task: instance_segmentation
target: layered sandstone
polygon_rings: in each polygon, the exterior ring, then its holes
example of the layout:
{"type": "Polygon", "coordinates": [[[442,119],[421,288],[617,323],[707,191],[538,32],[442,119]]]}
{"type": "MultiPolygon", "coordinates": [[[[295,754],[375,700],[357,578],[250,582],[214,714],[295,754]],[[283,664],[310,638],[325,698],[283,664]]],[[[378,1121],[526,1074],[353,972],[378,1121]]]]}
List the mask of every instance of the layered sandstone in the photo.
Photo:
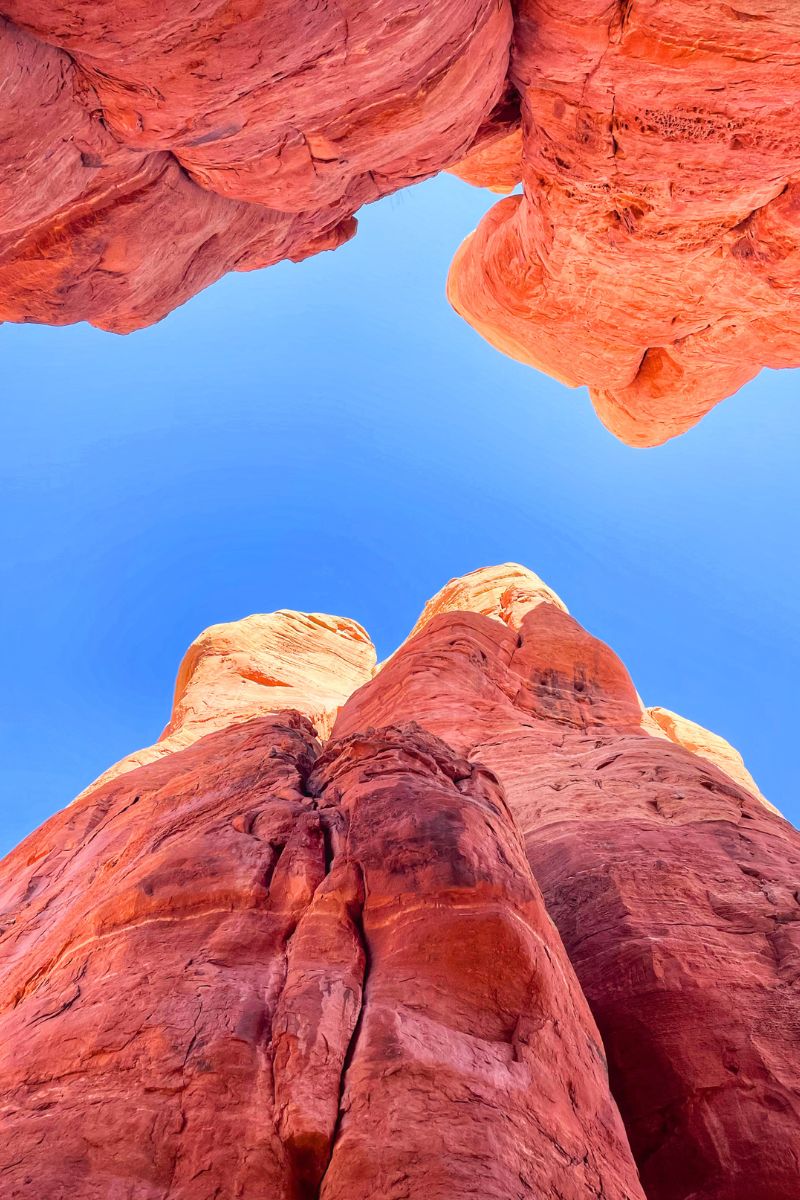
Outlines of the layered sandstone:
{"type": "Polygon", "coordinates": [[[503,192],[524,186],[492,209],[455,257],[448,286],[452,303],[495,347],[574,386],[586,384],[603,422],[631,445],[653,445],[684,431],[764,366],[783,367],[800,363],[800,139],[794,114],[800,100],[799,15],[792,0],[752,0],[748,8],[674,0],[518,0],[477,0],[397,0],[200,4],[167,15],[162,4],[116,0],[6,0],[0,23],[0,319],[62,323],[84,319],[120,333],[148,325],[229,270],[247,270],[335,248],[355,232],[355,214],[361,205],[446,168],[475,184],[503,192]]]}
{"type": "Polygon", "coordinates": [[[451,581],[427,606],[408,641],[375,674],[373,650],[362,628],[343,619],[285,612],[211,628],[192,645],[179,672],[173,718],[155,756],[100,782],[24,842],[0,867],[0,1096],[6,1121],[0,1175],[12,1199],[134,1197],[209,1200],[222,1195],[336,1199],[558,1196],[574,1200],[795,1200],[800,1173],[799,909],[800,836],[760,796],[728,744],[662,709],[645,710],[621,661],[573,620],[555,593],[527,569],[508,563],[451,581]]]}
{"type": "Polygon", "coordinates": [[[229,270],[247,270],[337,247],[355,231],[354,213],[365,203],[449,166],[464,156],[505,95],[511,20],[509,0],[374,0],[366,5],[287,0],[277,3],[199,4],[167,14],[162,4],[101,0],[6,0],[0,22],[0,66],[5,82],[0,104],[0,235],[0,319],[60,324],[83,319],[121,333],[150,324],[229,270]]]}
{"type": "MultiPolygon", "coordinates": [[[[75,1200],[121,1195],[209,1200],[220,1196],[447,1200],[464,1195],[644,1200],[622,1126],[610,1093],[599,1034],[544,905],[499,781],[417,725],[385,725],[331,740],[323,753],[308,714],[281,711],[279,689],[265,685],[261,717],[224,724],[187,746],[97,787],[33,834],[3,865],[3,929],[0,941],[0,1094],[6,1117],[0,1164],[5,1194],[18,1200],[68,1195],[75,1200]]],[[[310,622],[293,665],[276,660],[273,674],[301,673],[304,654],[312,662],[309,695],[316,693],[322,631],[310,622]]]]}

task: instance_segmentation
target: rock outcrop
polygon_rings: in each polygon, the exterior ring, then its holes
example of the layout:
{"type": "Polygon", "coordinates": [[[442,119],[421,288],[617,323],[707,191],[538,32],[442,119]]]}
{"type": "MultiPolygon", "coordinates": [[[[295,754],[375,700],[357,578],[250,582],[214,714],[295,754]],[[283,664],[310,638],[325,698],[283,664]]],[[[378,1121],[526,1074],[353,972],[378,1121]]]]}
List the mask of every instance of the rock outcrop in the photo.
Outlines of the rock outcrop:
{"type": "Polygon", "coordinates": [[[365,203],[444,169],[502,193],[524,187],[495,206],[455,256],[448,289],[453,305],[497,348],[572,385],[587,384],[602,421],[627,443],[652,446],[682,432],[762,368],[800,364],[800,136],[794,114],[800,101],[799,16],[793,0],[753,0],[747,8],[673,0],[518,0],[504,0],[394,0],[201,4],[168,15],[162,5],[124,0],[6,0],[0,23],[0,319],[60,323],[82,320],[122,333],[153,322],[227,271],[252,269],[334,248],[354,234],[356,211],[365,203]]]}
{"type": "MultiPolygon", "coordinates": [[[[331,740],[322,752],[309,716],[293,711],[238,720],[92,790],[30,837],[3,865],[0,949],[0,1094],[6,1135],[0,1148],[2,1192],[14,1200],[96,1200],[112,1196],[207,1200],[225,1196],[336,1200],[451,1200],[456,1196],[644,1200],[623,1128],[611,1096],[599,1034],[536,884],[499,781],[417,725],[385,725],[331,740]]],[[[259,654],[262,670],[294,676],[298,703],[302,656],[310,660],[309,710],[314,710],[327,630],[309,621],[294,665],[259,654]]],[[[251,643],[253,618],[240,639],[224,626],[198,641],[187,672],[206,646],[251,643]]],[[[280,705],[279,686],[262,691],[263,712],[280,705]]]]}
{"type": "Polygon", "coordinates": [[[327,738],[338,710],[354,690],[373,676],[377,654],[366,631],[355,621],[324,614],[283,610],[270,614],[255,614],[237,621],[208,627],[189,647],[179,667],[170,720],[157,742],[125,757],[102,774],[83,794],[130,770],[182,749],[208,734],[271,712],[295,710],[304,713],[323,737],[327,738]]]}
{"type": "Polygon", "coordinates": [[[797,884],[800,837],[756,791],[731,747],[663,710],[645,710],[621,661],[575,622],[553,591],[525,568],[508,563],[451,581],[426,607],[409,640],[375,674],[374,651],[360,625],[337,618],[285,612],[214,627],[195,641],[180,668],[172,721],[145,763],[127,760],[24,842],[0,867],[0,1100],[4,1117],[0,1177],[9,1200],[103,1200],[110,1196],[194,1200],[234,1197],[451,1200],[460,1196],[632,1200],[795,1200],[800,1182],[800,932],[797,884]]]}
{"type": "Polygon", "coordinates": [[[651,736],[651,722],[621,661],[550,599],[540,579],[508,565],[453,581],[428,606],[413,636],[339,714],[334,736],[386,718],[414,719],[499,780],[526,845],[528,857],[599,1026],[608,1055],[612,1090],[621,1110],[649,1200],[791,1200],[800,1185],[800,1059],[796,1036],[800,1012],[800,911],[797,888],[800,836],[759,794],[740,785],[743,764],[715,753],[717,766],[686,749],[686,735],[651,736]]]}
{"type": "Polygon", "coordinates": [[[114,0],[6,0],[0,20],[0,69],[5,80],[0,110],[0,320],[66,323],[83,319],[120,333],[148,325],[229,270],[247,270],[337,247],[356,230],[353,215],[363,204],[437,172],[463,158],[479,133],[485,138],[493,112],[505,95],[511,25],[510,0],[373,0],[365,5],[284,0],[280,3],[199,4],[167,12],[162,4],[114,0]]]}
{"type": "Polygon", "coordinates": [[[800,98],[800,65],[796,51],[800,14],[791,0],[734,7],[720,1],[699,5],[680,0],[596,0],[577,6],[568,0],[523,0],[517,5],[510,77],[522,100],[524,194],[500,201],[461,248],[452,267],[449,289],[454,306],[496,347],[572,385],[587,384],[602,421],[631,445],[653,445],[682,432],[766,365],[780,367],[800,365],[800,136],[794,114],[800,98]]]}

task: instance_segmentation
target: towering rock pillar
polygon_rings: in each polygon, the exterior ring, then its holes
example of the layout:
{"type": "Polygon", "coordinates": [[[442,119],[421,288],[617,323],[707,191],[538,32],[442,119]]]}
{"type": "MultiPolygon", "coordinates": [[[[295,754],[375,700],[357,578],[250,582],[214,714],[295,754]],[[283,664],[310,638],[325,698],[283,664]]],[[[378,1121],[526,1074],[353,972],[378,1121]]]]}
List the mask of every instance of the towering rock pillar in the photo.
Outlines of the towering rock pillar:
{"type": "Polygon", "coordinates": [[[625,668],[608,648],[583,630],[549,589],[524,569],[506,565],[453,581],[428,605],[412,636],[372,681],[353,696],[336,721],[337,736],[386,717],[416,720],[473,763],[481,763],[497,776],[523,836],[531,863],[600,1028],[609,1058],[612,1088],[622,1112],[649,1200],[795,1200],[800,1188],[800,996],[800,934],[797,884],[800,867],[800,835],[768,805],[727,773],[736,759],[721,740],[705,739],[703,759],[689,751],[644,712],[625,668]]]}
{"type": "Polygon", "coordinates": [[[381,721],[319,746],[342,689],[371,677],[372,650],[361,628],[337,619],[278,614],[211,630],[194,644],[179,675],[173,719],[157,747],[122,765],[23,843],[0,868],[0,1102],[4,1115],[0,1178],[10,1200],[220,1200],[453,1200],[457,1197],[643,1200],[632,1156],[610,1092],[599,1034],[541,897],[499,782],[418,725],[381,721]]]}

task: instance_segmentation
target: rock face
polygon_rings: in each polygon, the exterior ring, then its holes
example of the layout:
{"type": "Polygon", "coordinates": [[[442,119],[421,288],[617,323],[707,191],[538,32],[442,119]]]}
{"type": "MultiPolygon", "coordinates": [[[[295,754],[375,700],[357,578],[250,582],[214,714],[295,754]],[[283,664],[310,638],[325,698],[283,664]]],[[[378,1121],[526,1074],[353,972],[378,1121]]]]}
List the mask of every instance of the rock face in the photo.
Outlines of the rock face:
{"type": "Polygon", "coordinates": [[[446,1200],[469,1196],[577,1200],[796,1200],[800,1181],[799,836],[747,783],[742,763],[727,744],[664,710],[645,710],[621,661],[575,622],[553,591],[523,567],[507,564],[452,581],[427,606],[410,639],[375,674],[370,640],[353,621],[285,612],[211,628],[191,646],[179,673],[173,719],[150,762],[127,761],[25,841],[0,867],[0,1094],[5,1123],[0,1175],[10,1200],[217,1200],[222,1196],[290,1200],[446,1200]]]}
{"type": "Polygon", "coordinates": [[[572,385],[588,384],[599,415],[616,435],[635,445],[654,445],[684,431],[764,366],[800,364],[800,139],[794,114],[800,102],[799,15],[794,0],[752,0],[746,10],[715,0],[702,6],[681,0],[517,0],[500,0],[347,0],[199,3],[168,14],[153,0],[6,0],[0,24],[0,319],[62,323],[84,319],[121,333],[152,323],[227,271],[251,269],[337,247],[353,234],[359,206],[447,167],[474,184],[507,193],[521,180],[525,190],[495,206],[455,257],[448,288],[453,305],[496,347],[572,385]]]}
{"type": "Polygon", "coordinates": [[[721,768],[687,750],[679,737],[650,736],[651,723],[620,660],[548,598],[544,584],[520,568],[505,566],[455,580],[430,602],[415,635],[343,709],[333,732],[339,736],[392,712],[395,720],[415,719],[473,762],[480,762],[499,779],[526,845],[528,857],[603,1035],[612,1080],[648,1200],[790,1200],[800,1186],[800,1061],[796,1033],[800,1016],[800,910],[797,895],[800,835],[754,792],[721,768]]]}
{"type": "Polygon", "coordinates": [[[800,98],[800,69],[796,53],[800,13],[791,0],[750,3],[744,10],[717,0],[701,5],[685,0],[591,0],[577,7],[571,0],[523,0],[517,6],[510,77],[522,100],[524,194],[500,202],[461,248],[452,267],[449,289],[453,305],[497,348],[574,386],[587,383],[600,418],[617,436],[634,445],[655,445],[685,430],[764,367],[800,365],[800,136],[794,114],[800,98]]]}
{"type": "Polygon", "coordinates": [[[511,23],[509,0],[374,0],[366,5],[292,0],[197,4],[166,14],[162,3],[100,0],[7,0],[0,22],[0,65],[4,81],[0,121],[0,319],[66,323],[82,319],[122,333],[151,323],[229,270],[247,270],[337,247],[355,231],[354,212],[364,203],[448,167],[463,157],[505,93],[511,23]]]}
{"type": "MultiPolygon", "coordinates": [[[[0,1006],[0,1093],[6,1121],[0,1163],[5,1195],[20,1200],[122,1196],[212,1200],[218,1196],[337,1200],[516,1196],[644,1200],[621,1122],[610,1095],[600,1038],[531,871],[498,780],[415,724],[370,728],[330,741],[323,754],[310,721],[295,710],[232,724],[92,790],[33,835],[4,863],[0,1006]]],[[[328,650],[318,627],[309,622],[303,647],[316,675],[328,650]]],[[[198,642],[194,656],[232,636],[217,629],[198,642]]],[[[278,693],[264,689],[265,710],[278,693]]]]}

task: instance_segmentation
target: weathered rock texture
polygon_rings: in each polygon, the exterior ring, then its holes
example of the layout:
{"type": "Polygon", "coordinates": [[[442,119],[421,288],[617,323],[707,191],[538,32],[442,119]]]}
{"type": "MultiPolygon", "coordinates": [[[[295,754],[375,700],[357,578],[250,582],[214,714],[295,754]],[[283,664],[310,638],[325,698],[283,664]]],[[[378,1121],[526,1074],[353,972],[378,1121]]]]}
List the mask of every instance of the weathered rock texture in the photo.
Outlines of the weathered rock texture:
{"type": "Polygon", "coordinates": [[[800,11],[793,0],[756,0],[743,6],[682,0],[519,0],[510,76],[522,99],[524,194],[500,202],[458,251],[448,285],[453,305],[497,348],[572,385],[588,384],[596,409],[607,427],[628,443],[651,446],[682,432],[766,365],[780,367],[800,365],[800,134],[795,115],[800,99],[800,11]]]}
{"type": "MultiPolygon", "coordinates": [[[[610,1091],[599,1035],[528,864],[525,850],[497,779],[415,724],[369,728],[330,742],[323,754],[307,716],[291,711],[231,725],[94,789],[28,839],[4,864],[0,950],[0,1095],[5,1118],[0,1163],[4,1197],[43,1200],[130,1197],[364,1200],[451,1200],[459,1196],[643,1200],[633,1161],[610,1091]]],[[[319,632],[310,625],[298,653],[320,657],[319,632]]],[[[277,693],[264,690],[264,708],[275,704],[277,693]]]]}
{"type": "Polygon", "coordinates": [[[0,319],[64,323],[82,319],[121,333],[151,323],[229,270],[246,270],[336,247],[356,230],[352,215],[361,205],[461,160],[505,94],[511,24],[509,0],[372,0],[367,4],[291,0],[196,4],[168,9],[154,0],[5,0],[0,21],[0,211],[0,319]]]}
{"type": "Polygon", "coordinates": [[[192,645],[179,674],[173,718],[155,759],[100,782],[24,842],[0,867],[0,1179],[10,1200],[217,1200],[220,1196],[278,1200],[450,1200],[470,1196],[540,1200],[796,1200],[800,1178],[800,951],[798,890],[800,836],[752,789],[731,747],[663,710],[644,710],[622,663],[572,619],[556,595],[526,569],[508,563],[453,581],[428,604],[409,641],[374,675],[372,647],[360,626],[340,619],[283,612],[210,629],[192,645]]]}
{"type": "Polygon", "coordinates": [[[448,285],[453,304],[494,346],[573,385],[588,384],[599,415],[618,436],[636,445],[656,444],[684,430],[763,367],[800,363],[800,136],[795,115],[800,99],[800,13],[794,0],[751,0],[747,8],[664,0],[517,0],[501,0],[350,0],[202,3],[169,11],[152,0],[5,0],[0,40],[0,319],[60,323],[83,319],[121,333],[153,322],[228,270],[247,270],[337,247],[353,234],[359,206],[447,167],[471,182],[507,193],[521,180],[525,191],[496,205],[456,255],[448,285]]]}
{"type": "Polygon", "coordinates": [[[740,785],[742,763],[727,763],[715,745],[716,765],[687,751],[681,737],[650,736],[651,715],[645,713],[625,668],[610,649],[581,629],[536,577],[516,566],[481,571],[449,584],[427,607],[416,634],[342,710],[333,734],[341,735],[392,712],[396,721],[413,718],[473,762],[480,762],[498,777],[526,845],[528,856],[603,1035],[612,1081],[649,1200],[791,1200],[800,1188],[800,903],[798,899],[800,835],[759,797],[740,785]]]}

